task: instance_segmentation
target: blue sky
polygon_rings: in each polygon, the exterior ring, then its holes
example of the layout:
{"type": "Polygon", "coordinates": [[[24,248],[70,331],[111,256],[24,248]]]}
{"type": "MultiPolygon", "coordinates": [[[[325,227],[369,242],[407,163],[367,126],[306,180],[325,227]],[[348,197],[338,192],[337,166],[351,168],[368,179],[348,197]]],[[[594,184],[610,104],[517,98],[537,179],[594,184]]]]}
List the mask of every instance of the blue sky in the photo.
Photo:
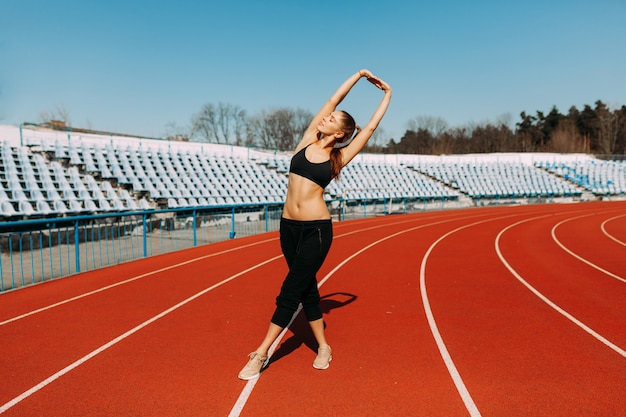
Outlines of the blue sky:
{"type": "MultiPolygon", "coordinates": [[[[381,125],[387,137],[401,138],[408,121],[418,116],[442,117],[452,126],[493,121],[508,113],[515,124],[521,112],[549,111],[554,105],[565,114],[570,106],[592,105],[598,98],[614,108],[626,104],[626,2],[621,0],[517,1],[339,1],[252,1],[244,0],[214,1],[66,1],[0,0],[0,123],[40,122],[40,114],[64,108],[73,126],[158,137],[163,136],[169,123],[185,126],[204,104],[221,102],[238,105],[251,115],[278,107],[302,108],[315,112],[346,77],[360,68],[367,68],[387,81],[394,89],[393,101],[381,125]]],[[[366,82],[359,83],[341,107],[352,113],[360,124],[365,124],[383,95],[366,82]]]]}

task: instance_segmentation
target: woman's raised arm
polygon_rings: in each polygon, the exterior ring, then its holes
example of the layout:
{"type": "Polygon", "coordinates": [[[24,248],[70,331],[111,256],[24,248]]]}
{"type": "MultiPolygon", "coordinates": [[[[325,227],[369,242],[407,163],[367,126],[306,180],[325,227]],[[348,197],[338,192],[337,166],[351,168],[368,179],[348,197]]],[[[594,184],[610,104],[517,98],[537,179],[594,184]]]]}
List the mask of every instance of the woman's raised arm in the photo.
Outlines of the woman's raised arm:
{"type": "Polygon", "coordinates": [[[317,128],[321,120],[326,116],[335,110],[347,95],[354,85],[358,82],[361,77],[371,75],[371,72],[364,70],[360,70],[345,80],[323,106],[314,117],[305,132],[301,141],[296,148],[296,152],[300,150],[303,147],[317,140],[317,128]]]}
{"type": "Polygon", "coordinates": [[[347,165],[365,146],[375,131],[387,110],[392,96],[392,89],[386,82],[372,74],[368,71],[366,75],[367,79],[375,86],[383,91],[384,95],[376,110],[369,121],[355,137],[349,145],[341,149],[342,159],[342,166],[347,165]]]}

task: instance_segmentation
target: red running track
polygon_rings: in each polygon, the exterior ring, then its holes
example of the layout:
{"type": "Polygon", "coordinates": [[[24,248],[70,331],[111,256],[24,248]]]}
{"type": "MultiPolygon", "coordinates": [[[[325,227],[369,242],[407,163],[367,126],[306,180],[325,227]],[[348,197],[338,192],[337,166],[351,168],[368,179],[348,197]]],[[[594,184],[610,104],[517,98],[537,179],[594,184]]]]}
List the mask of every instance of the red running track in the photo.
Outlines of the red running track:
{"type": "Polygon", "coordinates": [[[488,208],[402,215],[336,223],[333,247],[318,277],[328,336],[334,359],[327,371],[312,368],[316,347],[306,322],[299,314],[278,344],[268,367],[256,381],[244,382],[235,377],[266,331],[274,300],[286,270],[275,233],[228,241],[90,272],[0,295],[0,412],[7,416],[536,416],[626,416],[626,261],[626,202],[488,208]]]}

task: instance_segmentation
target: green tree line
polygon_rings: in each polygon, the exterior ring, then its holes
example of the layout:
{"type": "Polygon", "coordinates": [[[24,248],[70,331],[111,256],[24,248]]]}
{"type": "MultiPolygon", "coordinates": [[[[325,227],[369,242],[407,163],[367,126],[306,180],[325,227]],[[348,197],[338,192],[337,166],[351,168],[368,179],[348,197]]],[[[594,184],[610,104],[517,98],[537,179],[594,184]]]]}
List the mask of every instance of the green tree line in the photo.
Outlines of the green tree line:
{"type": "MultiPolygon", "coordinates": [[[[592,106],[586,105],[580,110],[573,105],[565,115],[554,106],[547,114],[538,110],[534,114],[522,112],[519,121],[513,126],[510,116],[501,117],[498,121],[451,128],[443,118],[429,116],[419,116],[408,122],[408,127],[400,139],[384,138],[384,129],[368,145],[368,152],[418,154],[454,154],[508,152],[533,152],[588,153],[607,155],[626,155],[626,106],[613,110],[599,100],[592,106]]],[[[246,111],[238,106],[226,103],[207,104],[192,117],[190,127],[184,129],[176,128],[175,135],[188,137],[192,140],[246,146],[256,146],[284,151],[293,150],[313,116],[310,112],[300,109],[280,108],[265,110],[254,116],[249,116],[246,111]]]]}

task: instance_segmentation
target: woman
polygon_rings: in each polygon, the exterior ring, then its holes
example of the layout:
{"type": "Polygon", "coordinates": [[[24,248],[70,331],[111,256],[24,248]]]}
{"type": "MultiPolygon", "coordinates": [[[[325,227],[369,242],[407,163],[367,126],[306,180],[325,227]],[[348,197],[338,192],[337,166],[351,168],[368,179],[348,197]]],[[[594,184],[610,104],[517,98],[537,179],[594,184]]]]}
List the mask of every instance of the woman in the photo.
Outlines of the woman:
{"type": "Polygon", "coordinates": [[[392,93],[390,86],[367,70],[360,70],[345,81],[325,104],[311,122],[296,149],[291,162],[287,193],[280,225],[280,242],[289,270],[276,301],[276,307],[266,336],[257,349],[249,355],[249,361],[237,376],[245,381],[258,377],[262,368],[267,364],[269,348],[289,322],[300,303],[319,346],[313,365],[316,369],[327,369],[332,358],[331,349],[326,340],[316,276],[330,248],[332,237],[331,217],[323,196],[325,188],[333,178],[337,178],[341,170],[363,149],[382,119],[388,107],[392,93]],[[365,127],[360,131],[354,120],[348,113],[336,109],[352,88],[363,77],[385,93],[377,109],[365,127]]]}

